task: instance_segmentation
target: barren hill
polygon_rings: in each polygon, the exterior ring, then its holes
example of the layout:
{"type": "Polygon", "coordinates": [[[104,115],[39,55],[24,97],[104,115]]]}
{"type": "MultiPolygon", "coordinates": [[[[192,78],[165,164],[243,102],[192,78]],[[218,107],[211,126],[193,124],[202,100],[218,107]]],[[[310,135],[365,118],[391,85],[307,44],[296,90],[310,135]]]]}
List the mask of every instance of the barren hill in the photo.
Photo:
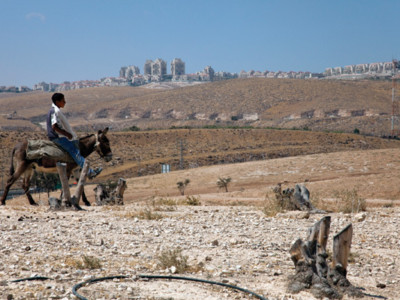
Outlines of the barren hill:
{"type": "MultiPolygon", "coordinates": [[[[247,129],[171,129],[133,132],[109,132],[109,138],[114,156],[112,161],[107,164],[100,160],[97,154],[93,154],[89,159],[93,165],[101,165],[105,168],[100,177],[95,179],[99,181],[120,177],[129,178],[146,175],[157,174],[161,172],[161,164],[170,164],[171,170],[190,169],[212,165],[219,165],[260,160],[269,160],[275,158],[291,157],[309,154],[322,154],[336,152],[381,149],[400,149],[400,141],[345,133],[330,133],[294,130],[247,129]]],[[[8,172],[12,147],[18,142],[26,138],[31,139],[45,138],[44,132],[6,132],[0,132],[0,177],[8,172]]]]}
{"type": "MultiPolygon", "coordinates": [[[[115,87],[91,88],[65,92],[67,100],[66,110],[73,125],[78,129],[99,128],[105,125],[112,126],[115,130],[136,126],[140,128],[168,128],[172,126],[235,125],[239,126],[248,125],[256,127],[306,128],[318,131],[326,130],[351,132],[356,128],[365,134],[382,135],[390,133],[390,116],[392,111],[391,82],[381,81],[351,81],[303,80],[253,78],[254,79],[237,79],[183,87],[163,85],[151,85],[143,87],[115,87]]],[[[1,113],[0,118],[0,128],[4,130],[23,128],[37,128],[37,124],[44,121],[44,117],[50,104],[51,93],[35,92],[10,96],[4,95],[0,98],[1,113]]]]}

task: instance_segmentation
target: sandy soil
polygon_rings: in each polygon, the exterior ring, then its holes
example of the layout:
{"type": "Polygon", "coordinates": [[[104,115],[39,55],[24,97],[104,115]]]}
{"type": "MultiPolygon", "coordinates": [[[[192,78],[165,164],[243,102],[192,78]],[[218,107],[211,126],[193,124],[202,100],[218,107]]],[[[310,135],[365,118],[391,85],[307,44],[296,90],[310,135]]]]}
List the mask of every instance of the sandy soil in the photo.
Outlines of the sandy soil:
{"type": "MultiPolygon", "coordinates": [[[[355,189],[368,203],[368,210],[361,214],[328,213],[332,218],[328,250],[332,247],[332,236],[352,222],[354,230],[348,278],[353,285],[362,289],[366,299],[399,299],[400,282],[399,259],[400,235],[398,229],[400,225],[399,188],[400,150],[388,149],[319,154],[230,165],[221,165],[128,179],[128,190],[124,193],[125,206],[93,206],[82,212],[68,211],[56,212],[48,210],[47,195],[34,195],[40,204],[37,208],[28,206],[25,197],[20,197],[7,202],[7,206],[0,208],[0,293],[5,300],[10,294],[16,299],[73,299],[72,288],[75,284],[94,278],[124,274],[128,279],[102,281],[82,288],[78,292],[89,299],[253,299],[246,294],[227,288],[207,284],[184,281],[150,280],[139,280],[138,275],[177,275],[226,283],[250,290],[268,299],[315,299],[306,291],[296,295],[286,293],[287,276],[295,273],[288,251],[294,240],[306,237],[307,229],[325,215],[321,214],[306,217],[302,214],[282,213],[272,217],[265,216],[264,210],[271,188],[279,182],[288,187],[293,187],[296,182],[305,184],[318,204],[330,203],[335,209],[335,191],[355,189]],[[183,273],[174,273],[174,267],[167,268],[160,264],[160,258],[165,256],[166,250],[178,250],[182,258],[187,257],[188,270],[183,273]],[[216,183],[219,177],[232,177],[228,194],[218,189],[216,183]],[[183,197],[179,193],[175,183],[186,178],[191,180],[183,197]],[[45,281],[27,281],[15,283],[10,281],[33,276],[43,276],[51,278],[45,281]],[[202,203],[197,206],[182,205],[188,194],[202,203]],[[92,263],[99,262],[98,268],[91,269],[82,261],[83,257],[90,258],[92,263]]],[[[86,191],[90,200],[94,201],[93,186],[88,185],[86,191]]]]}

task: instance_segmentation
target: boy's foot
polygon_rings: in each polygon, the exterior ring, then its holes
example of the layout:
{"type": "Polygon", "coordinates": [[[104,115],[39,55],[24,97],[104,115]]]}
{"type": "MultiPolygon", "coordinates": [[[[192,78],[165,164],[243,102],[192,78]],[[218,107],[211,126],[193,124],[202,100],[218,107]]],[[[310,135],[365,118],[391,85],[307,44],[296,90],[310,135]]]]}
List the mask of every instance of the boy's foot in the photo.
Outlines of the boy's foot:
{"type": "Polygon", "coordinates": [[[99,168],[93,169],[95,170],[91,169],[89,170],[88,174],[88,178],[91,179],[95,178],[97,176],[101,173],[102,169],[100,166],[99,168]]]}

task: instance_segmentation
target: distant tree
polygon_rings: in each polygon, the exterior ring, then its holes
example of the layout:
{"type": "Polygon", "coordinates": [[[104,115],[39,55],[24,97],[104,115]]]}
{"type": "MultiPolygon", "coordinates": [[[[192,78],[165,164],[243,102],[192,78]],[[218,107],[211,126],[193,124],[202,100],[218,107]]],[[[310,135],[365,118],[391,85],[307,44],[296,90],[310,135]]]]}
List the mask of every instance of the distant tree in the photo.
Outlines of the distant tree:
{"type": "Polygon", "coordinates": [[[224,178],[219,177],[219,180],[217,181],[217,185],[220,189],[223,188],[225,189],[225,192],[228,192],[228,186],[231,181],[231,178],[230,177],[224,178]]]}
{"type": "Polygon", "coordinates": [[[360,130],[357,128],[355,128],[353,132],[355,134],[360,134],[360,130]]]}
{"type": "Polygon", "coordinates": [[[181,195],[185,195],[184,194],[185,189],[190,182],[190,180],[188,179],[183,180],[185,181],[181,181],[177,182],[177,186],[181,194],[181,195]]]}

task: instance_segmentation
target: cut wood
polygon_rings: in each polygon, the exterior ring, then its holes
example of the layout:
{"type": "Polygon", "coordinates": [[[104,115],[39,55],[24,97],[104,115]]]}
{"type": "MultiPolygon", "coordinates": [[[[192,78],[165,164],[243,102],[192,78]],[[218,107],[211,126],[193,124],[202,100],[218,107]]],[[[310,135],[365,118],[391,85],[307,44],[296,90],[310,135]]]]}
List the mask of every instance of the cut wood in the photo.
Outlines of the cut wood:
{"type": "Polygon", "coordinates": [[[333,260],[330,268],[327,260],[328,256],[326,252],[326,248],[329,235],[331,216],[325,216],[309,228],[306,241],[304,242],[299,238],[294,242],[289,251],[291,258],[294,263],[296,271],[295,275],[289,277],[288,291],[292,293],[297,293],[308,288],[313,295],[319,298],[340,299],[345,294],[355,297],[359,297],[363,296],[360,290],[353,287],[346,277],[348,264],[347,263],[350,252],[350,248],[352,239],[352,225],[350,224],[346,227],[334,237],[333,248],[333,260]]]}
{"type": "Polygon", "coordinates": [[[123,195],[125,191],[127,188],[126,180],[120,177],[114,190],[108,185],[102,184],[97,185],[95,189],[94,190],[95,192],[96,204],[100,206],[103,205],[123,205],[123,195]]]}
{"type": "Polygon", "coordinates": [[[310,200],[310,193],[308,189],[304,185],[296,184],[294,188],[290,188],[282,189],[282,184],[278,183],[273,189],[277,201],[280,207],[286,210],[293,210],[306,211],[312,213],[325,213],[325,211],[315,208],[312,204],[310,200]]]}

